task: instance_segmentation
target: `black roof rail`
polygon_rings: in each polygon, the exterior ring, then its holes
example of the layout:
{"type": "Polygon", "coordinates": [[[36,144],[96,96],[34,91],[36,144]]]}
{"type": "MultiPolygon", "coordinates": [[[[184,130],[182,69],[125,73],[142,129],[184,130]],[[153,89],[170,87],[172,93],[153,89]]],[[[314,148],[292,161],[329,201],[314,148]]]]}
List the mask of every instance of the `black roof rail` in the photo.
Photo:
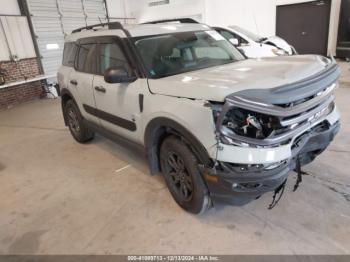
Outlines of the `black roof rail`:
{"type": "Polygon", "coordinates": [[[166,23],[173,22],[186,23],[199,24],[199,22],[191,18],[179,18],[177,19],[173,19],[159,20],[151,21],[143,23],[141,24],[153,24],[166,23]]]}
{"type": "Polygon", "coordinates": [[[74,33],[81,32],[83,30],[89,30],[100,27],[108,26],[108,29],[124,29],[122,24],[119,22],[112,22],[108,23],[103,23],[87,26],[76,29],[71,32],[74,33]]]}

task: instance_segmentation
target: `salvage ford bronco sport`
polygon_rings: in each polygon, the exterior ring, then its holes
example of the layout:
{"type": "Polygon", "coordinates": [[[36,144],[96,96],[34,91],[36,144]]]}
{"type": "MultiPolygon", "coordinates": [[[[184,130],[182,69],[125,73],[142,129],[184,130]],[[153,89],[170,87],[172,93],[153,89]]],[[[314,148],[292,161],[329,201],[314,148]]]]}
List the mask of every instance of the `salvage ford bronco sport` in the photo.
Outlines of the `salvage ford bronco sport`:
{"type": "Polygon", "coordinates": [[[97,131],[111,138],[116,136],[125,138],[144,146],[152,174],[162,173],[170,192],[177,203],[187,211],[197,214],[204,211],[217,202],[223,202],[234,205],[243,205],[258,198],[264,193],[278,190],[284,185],[289,173],[294,170],[301,174],[300,167],[309,163],[329,145],[340,128],[340,117],[334,102],[334,91],[337,87],[340,70],[334,60],[315,55],[292,56],[260,59],[248,59],[218,33],[207,25],[195,23],[156,23],[124,27],[118,23],[107,23],[74,30],[65,40],[63,64],[58,73],[58,79],[61,92],[64,119],[76,141],[83,143],[92,139],[97,131]]]}

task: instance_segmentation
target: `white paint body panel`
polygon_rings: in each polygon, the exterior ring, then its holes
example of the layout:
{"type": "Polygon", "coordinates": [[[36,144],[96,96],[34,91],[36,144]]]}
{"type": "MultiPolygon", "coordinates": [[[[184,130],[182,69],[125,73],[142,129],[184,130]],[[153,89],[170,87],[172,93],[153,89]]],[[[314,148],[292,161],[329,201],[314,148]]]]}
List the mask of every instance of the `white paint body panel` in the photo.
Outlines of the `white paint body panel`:
{"type": "Polygon", "coordinates": [[[277,46],[279,48],[284,50],[290,55],[294,54],[293,53],[292,47],[287,42],[287,41],[277,36],[269,36],[265,42],[269,41],[270,42],[277,46]]]}
{"type": "Polygon", "coordinates": [[[266,38],[268,39],[261,43],[256,42],[241,32],[236,30],[231,26],[227,26],[229,27],[221,27],[223,28],[234,33],[235,34],[239,36],[248,42],[248,44],[242,45],[238,47],[239,49],[243,51],[245,55],[249,58],[275,57],[279,56],[273,51],[277,49],[276,47],[268,44],[266,44],[266,42],[270,42],[274,44],[279,48],[285,51],[288,55],[292,55],[293,53],[291,46],[283,39],[279,37],[275,36],[268,37],[266,38]]]}
{"type": "Polygon", "coordinates": [[[93,95],[95,99],[96,108],[105,112],[135,123],[137,127],[137,131],[131,131],[103,120],[100,120],[103,127],[115,133],[125,137],[132,141],[140,143],[142,135],[141,129],[138,127],[142,126],[139,105],[139,93],[146,93],[147,89],[147,81],[144,79],[139,79],[133,83],[111,84],[105,82],[103,76],[95,75],[93,82],[93,87],[102,86],[106,89],[105,93],[98,92],[93,88],[93,95]]]}
{"type": "MultiPolygon", "coordinates": [[[[145,145],[144,136],[146,127],[153,119],[161,117],[171,119],[186,129],[198,139],[213,159],[238,164],[268,164],[281,161],[291,157],[291,148],[293,141],[289,144],[273,148],[248,148],[221,144],[222,150],[217,151],[217,142],[215,132],[215,123],[211,107],[204,106],[209,101],[223,102],[228,95],[241,90],[250,89],[267,89],[295,82],[304,79],[321,71],[327,64],[318,56],[312,55],[308,56],[293,56],[258,59],[250,59],[225,65],[195,71],[158,79],[139,79],[132,83],[124,84],[107,84],[102,76],[92,75],[77,72],[72,68],[62,66],[59,71],[58,78],[61,88],[68,88],[75,98],[84,117],[119,135],[127,138],[141,145],[145,145]],[[132,132],[113,125],[86,113],[82,104],[86,104],[116,116],[135,122],[138,131],[132,132]],[[138,98],[141,93],[144,97],[144,111],[140,111],[138,98]],[[106,93],[97,93],[93,87],[102,86],[106,89],[106,93]],[[69,83],[71,79],[78,81],[77,87],[69,83]]],[[[67,37],[65,41],[74,41],[84,37],[101,35],[116,35],[120,37],[125,37],[122,30],[100,30],[94,32],[84,31],[67,37]]],[[[336,109],[332,113],[312,124],[308,129],[326,119],[330,124],[334,124],[340,117],[336,109]]],[[[172,30],[174,29],[155,26],[155,31],[160,30],[172,30]]],[[[132,34],[137,35],[141,34],[136,28],[132,34]]],[[[176,30],[180,30],[180,27],[176,26],[176,30]]],[[[193,29],[191,24],[188,29],[193,29]]]]}
{"type": "Polygon", "coordinates": [[[319,56],[309,55],[304,56],[293,56],[245,60],[221,66],[213,67],[177,75],[154,80],[149,79],[150,89],[154,93],[179,97],[183,97],[221,102],[229,95],[235,92],[248,89],[266,89],[284,85],[298,81],[315,74],[324,68],[325,64],[321,61],[319,56]]]}

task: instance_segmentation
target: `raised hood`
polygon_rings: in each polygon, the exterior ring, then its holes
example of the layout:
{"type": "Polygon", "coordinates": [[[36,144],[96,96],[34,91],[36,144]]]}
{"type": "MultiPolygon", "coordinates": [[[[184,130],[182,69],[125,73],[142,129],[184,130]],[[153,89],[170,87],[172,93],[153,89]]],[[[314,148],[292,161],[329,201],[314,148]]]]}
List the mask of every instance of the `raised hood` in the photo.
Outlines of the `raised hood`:
{"type": "Polygon", "coordinates": [[[263,43],[268,44],[272,44],[274,46],[287,52],[291,55],[293,52],[292,47],[283,39],[279,37],[275,36],[271,36],[269,37],[263,41],[263,43]]]}
{"type": "Polygon", "coordinates": [[[321,56],[311,55],[298,56],[278,57],[258,59],[249,59],[221,66],[213,67],[159,79],[150,79],[149,82],[150,89],[153,93],[171,96],[222,102],[224,102],[226,97],[231,94],[237,92],[250,89],[270,89],[287,85],[309,78],[314,75],[316,75],[327,67],[329,60],[321,56]]]}

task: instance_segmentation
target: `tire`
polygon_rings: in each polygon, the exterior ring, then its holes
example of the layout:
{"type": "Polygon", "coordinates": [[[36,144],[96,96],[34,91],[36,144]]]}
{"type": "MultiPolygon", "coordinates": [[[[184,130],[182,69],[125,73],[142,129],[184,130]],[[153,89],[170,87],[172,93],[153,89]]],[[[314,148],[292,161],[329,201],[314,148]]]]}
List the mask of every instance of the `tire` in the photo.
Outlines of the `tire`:
{"type": "Polygon", "coordinates": [[[70,100],[66,102],[64,110],[65,114],[65,119],[67,119],[68,126],[71,133],[71,134],[76,141],[80,143],[85,143],[93,139],[94,137],[94,132],[92,131],[84,124],[83,119],[77,106],[73,100],[70,100]]]}
{"type": "Polygon", "coordinates": [[[207,188],[198,169],[198,163],[197,159],[187,145],[179,139],[175,137],[169,137],[163,142],[160,151],[160,163],[163,176],[170,192],[177,204],[187,211],[194,214],[199,214],[203,213],[210,208],[211,203],[207,188]]]}

